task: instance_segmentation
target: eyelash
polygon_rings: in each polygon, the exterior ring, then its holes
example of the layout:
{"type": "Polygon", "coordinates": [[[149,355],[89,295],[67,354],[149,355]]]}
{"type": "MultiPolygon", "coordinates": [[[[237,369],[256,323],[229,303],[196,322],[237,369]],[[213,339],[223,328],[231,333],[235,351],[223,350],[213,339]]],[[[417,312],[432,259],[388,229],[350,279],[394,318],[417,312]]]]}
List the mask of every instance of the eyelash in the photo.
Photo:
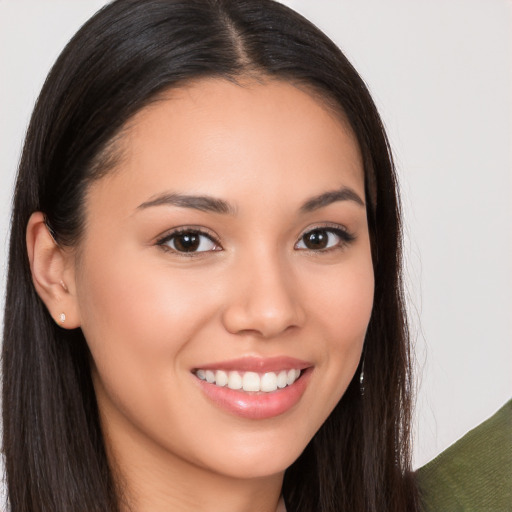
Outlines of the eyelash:
{"type": "MultiPolygon", "coordinates": [[[[156,245],[167,251],[186,257],[196,257],[200,256],[204,253],[221,251],[222,248],[218,240],[211,234],[201,229],[190,227],[176,229],[157,240],[156,245]],[[168,246],[169,242],[175,241],[181,235],[188,235],[197,236],[200,238],[206,238],[214,245],[214,249],[199,251],[195,250],[191,251],[180,251],[175,248],[168,246]]],[[[300,237],[294,248],[298,250],[307,251],[314,254],[325,253],[341,249],[345,247],[355,240],[355,236],[343,227],[336,225],[332,226],[326,225],[311,228],[304,232],[300,237]],[[339,242],[335,246],[317,249],[313,249],[306,247],[298,249],[297,245],[304,241],[305,236],[317,232],[328,233],[328,243],[331,235],[334,235],[339,238],[339,242]]],[[[200,239],[198,249],[202,243],[200,239]]]]}
{"type": "MultiPolygon", "coordinates": [[[[310,228],[301,235],[298,242],[295,244],[295,248],[301,241],[302,243],[306,235],[318,232],[328,233],[336,236],[339,238],[339,242],[335,246],[319,249],[312,249],[308,248],[300,249],[316,254],[321,253],[325,253],[345,248],[348,245],[355,240],[355,236],[342,226],[336,225],[323,225],[310,228]]],[[[328,242],[330,237],[328,235],[328,242]]]]}
{"type": "Polygon", "coordinates": [[[157,240],[156,245],[161,247],[164,250],[186,257],[196,257],[201,255],[205,252],[215,252],[222,249],[221,248],[219,241],[211,234],[204,231],[204,230],[192,227],[185,227],[176,229],[157,240]],[[207,239],[214,244],[215,248],[208,251],[180,251],[167,245],[181,235],[192,235],[207,239]]]}

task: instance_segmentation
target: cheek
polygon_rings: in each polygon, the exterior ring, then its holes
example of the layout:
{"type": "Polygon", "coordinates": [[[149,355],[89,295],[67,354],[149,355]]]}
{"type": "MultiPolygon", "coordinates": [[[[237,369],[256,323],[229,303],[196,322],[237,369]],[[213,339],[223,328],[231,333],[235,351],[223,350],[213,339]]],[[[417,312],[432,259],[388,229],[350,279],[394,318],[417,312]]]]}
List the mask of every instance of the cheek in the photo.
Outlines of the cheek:
{"type": "Polygon", "coordinates": [[[166,271],[160,262],[153,262],[152,258],[129,257],[129,251],[118,255],[111,253],[97,264],[92,258],[86,262],[82,271],[83,279],[79,280],[79,304],[82,317],[82,328],[89,343],[105,345],[120,344],[125,348],[136,348],[137,344],[145,352],[152,348],[156,351],[166,349],[181,332],[180,338],[186,338],[200,322],[198,315],[202,313],[207,314],[207,300],[193,274],[183,276],[171,270],[166,271]],[[201,303],[201,310],[193,305],[201,303]],[[196,322],[192,322],[190,318],[196,318],[196,322]]]}
{"type": "Polygon", "coordinates": [[[314,334],[320,333],[324,342],[321,348],[322,355],[320,359],[323,363],[318,367],[322,382],[324,401],[317,404],[319,417],[325,420],[345,392],[359,364],[365,337],[373,306],[374,290],[374,279],[372,262],[369,253],[363,252],[348,265],[334,269],[331,275],[317,276],[316,291],[311,302],[310,316],[315,323],[311,328],[314,334]]]}
{"type": "Polygon", "coordinates": [[[329,331],[329,339],[339,340],[335,345],[341,348],[364,338],[372,311],[374,294],[374,279],[372,262],[368,252],[361,250],[361,254],[356,253],[347,264],[334,268],[329,272],[320,272],[311,276],[308,294],[310,298],[309,302],[311,309],[315,311],[310,315],[329,331]]]}
{"type": "Polygon", "coordinates": [[[105,388],[113,395],[122,394],[145,401],[149,395],[155,397],[155,389],[169,386],[170,379],[182,366],[184,348],[211,315],[212,306],[208,296],[204,294],[192,275],[184,276],[161,267],[161,262],[148,257],[130,256],[130,251],[121,251],[122,255],[111,252],[98,263],[92,258],[84,260],[83,277],[78,288],[83,331],[91,352],[96,370],[105,388]]]}

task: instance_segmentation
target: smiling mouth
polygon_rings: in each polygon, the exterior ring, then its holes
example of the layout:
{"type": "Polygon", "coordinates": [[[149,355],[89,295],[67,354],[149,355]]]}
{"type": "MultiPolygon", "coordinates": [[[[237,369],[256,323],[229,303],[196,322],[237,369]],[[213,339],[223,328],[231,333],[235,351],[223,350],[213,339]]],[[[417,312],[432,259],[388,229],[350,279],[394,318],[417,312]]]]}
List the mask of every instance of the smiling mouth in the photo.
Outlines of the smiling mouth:
{"type": "Polygon", "coordinates": [[[219,387],[226,387],[233,390],[248,392],[254,392],[271,393],[289,386],[295,383],[301,374],[301,369],[291,369],[272,372],[259,373],[250,371],[240,371],[210,370],[198,369],[193,372],[197,378],[201,380],[219,387]]]}

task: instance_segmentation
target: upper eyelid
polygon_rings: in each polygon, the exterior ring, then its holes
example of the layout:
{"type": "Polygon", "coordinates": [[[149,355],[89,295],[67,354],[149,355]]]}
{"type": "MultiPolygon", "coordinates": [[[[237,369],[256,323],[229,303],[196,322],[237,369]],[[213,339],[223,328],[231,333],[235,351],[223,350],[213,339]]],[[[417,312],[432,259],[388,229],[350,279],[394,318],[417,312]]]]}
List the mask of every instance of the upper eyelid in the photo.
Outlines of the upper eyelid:
{"type": "Polygon", "coordinates": [[[298,240],[300,240],[303,236],[312,231],[318,230],[322,230],[342,231],[348,235],[352,235],[351,231],[347,227],[342,224],[334,223],[326,222],[328,223],[320,223],[309,226],[300,233],[298,240]]]}
{"type": "Polygon", "coordinates": [[[199,228],[184,226],[181,227],[174,228],[163,233],[163,234],[156,238],[155,245],[163,250],[168,251],[182,258],[200,258],[211,252],[218,252],[218,250],[224,250],[216,236],[206,232],[204,228],[199,228]],[[175,237],[188,232],[194,232],[209,239],[215,246],[215,249],[203,251],[189,251],[191,252],[177,250],[169,246],[168,243],[175,237]]]}
{"type": "Polygon", "coordinates": [[[294,245],[295,250],[299,250],[297,247],[308,233],[318,230],[324,230],[333,233],[340,238],[340,243],[336,246],[328,248],[316,249],[300,248],[301,251],[307,251],[316,254],[325,253],[347,245],[356,240],[356,235],[345,226],[340,224],[328,223],[329,224],[318,225],[310,227],[303,231],[294,245]]]}
{"type": "Polygon", "coordinates": [[[217,244],[221,245],[220,244],[219,238],[212,232],[208,229],[204,227],[195,226],[182,226],[171,229],[163,232],[159,235],[155,237],[157,243],[160,243],[182,233],[193,232],[200,234],[209,238],[217,244]]]}

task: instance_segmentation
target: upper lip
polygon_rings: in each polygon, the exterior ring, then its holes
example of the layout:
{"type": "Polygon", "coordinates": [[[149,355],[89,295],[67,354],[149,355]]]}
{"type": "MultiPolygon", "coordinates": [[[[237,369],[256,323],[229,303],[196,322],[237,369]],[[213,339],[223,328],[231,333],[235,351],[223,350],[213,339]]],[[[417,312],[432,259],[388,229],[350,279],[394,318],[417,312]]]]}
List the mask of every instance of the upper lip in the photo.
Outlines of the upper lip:
{"type": "Polygon", "coordinates": [[[288,356],[280,356],[267,358],[250,356],[223,361],[197,366],[195,370],[199,369],[208,370],[218,370],[237,371],[262,373],[279,371],[283,370],[298,369],[303,370],[313,365],[309,362],[288,356]]]}

